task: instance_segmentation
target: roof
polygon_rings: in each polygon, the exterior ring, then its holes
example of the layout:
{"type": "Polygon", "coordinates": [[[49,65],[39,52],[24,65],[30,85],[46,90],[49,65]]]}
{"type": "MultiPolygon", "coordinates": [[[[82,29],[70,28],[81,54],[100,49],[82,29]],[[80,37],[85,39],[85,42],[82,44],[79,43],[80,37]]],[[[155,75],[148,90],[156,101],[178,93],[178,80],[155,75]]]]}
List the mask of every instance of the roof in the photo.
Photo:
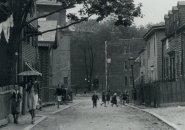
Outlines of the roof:
{"type": "MultiPolygon", "coordinates": [[[[39,27],[39,31],[42,32],[48,30],[53,29],[57,27],[57,21],[55,20],[49,20],[45,21],[38,21],[38,25],[41,27],[39,27]]],[[[56,35],[56,31],[50,31],[52,32],[48,32],[44,34],[42,34],[42,35],[38,37],[38,41],[41,42],[55,42],[56,35]]]]}
{"type": "Polygon", "coordinates": [[[56,6],[61,6],[62,5],[61,2],[57,2],[56,0],[39,0],[35,3],[38,5],[44,5],[53,6],[51,5],[56,6]]]}
{"type": "Polygon", "coordinates": [[[177,12],[178,8],[177,6],[173,6],[172,9],[172,11],[175,11],[176,10],[177,12]]]}
{"type": "Polygon", "coordinates": [[[168,13],[168,15],[172,15],[173,14],[172,10],[169,10],[168,13]]]}
{"type": "Polygon", "coordinates": [[[177,5],[185,5],[185,1],[179,1],[177,5]]]}
{"type": "Polygon", "coordinates": [[[165,30],[165,25],[155,25],[157,26],[152,26],[148,31],[143,37],[145,40],[149,38],[147,37],[149,37],[155,32],[158,30],[165,30]]]}

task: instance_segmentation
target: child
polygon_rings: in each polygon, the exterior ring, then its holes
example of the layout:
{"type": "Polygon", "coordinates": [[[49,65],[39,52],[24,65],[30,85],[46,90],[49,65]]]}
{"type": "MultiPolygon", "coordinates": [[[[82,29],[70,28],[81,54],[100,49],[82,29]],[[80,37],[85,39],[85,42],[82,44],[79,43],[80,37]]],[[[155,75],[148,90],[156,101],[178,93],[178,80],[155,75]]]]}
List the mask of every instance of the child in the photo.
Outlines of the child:
{"type": "Polygon", "coordinates": [[[99,100],[98,96],[95,91],[92,97],[93,104],[93,108],[96,107],[97,107],[97,100],[99,100]]]}
{"type": "Polygon", "coordinates": [[[115,105],[118,107],[117,102],[117,94],[115,92],[112,98],[111,104],[112,102],[111,106],[112,104],[112,108],[114,104],[115,105]]]}

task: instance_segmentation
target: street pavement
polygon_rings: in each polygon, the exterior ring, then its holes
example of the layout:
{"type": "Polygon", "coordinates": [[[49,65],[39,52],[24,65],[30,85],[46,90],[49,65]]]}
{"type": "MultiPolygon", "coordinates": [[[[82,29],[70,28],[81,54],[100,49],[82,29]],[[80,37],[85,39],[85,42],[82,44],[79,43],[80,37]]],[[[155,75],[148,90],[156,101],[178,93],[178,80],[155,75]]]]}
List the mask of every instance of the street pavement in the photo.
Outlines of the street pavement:
{"type": "Polygon", "coordinates": [[[35,124],[31,124],[31,117],[29,113],[25,113],[27,114],[22,116],[19,118],[19,124],[14,124],[13,122],[13,118],[8,125],[1,127],[0,126],[0,130],[30,130],[40,122],[46,119],[50,115],[54,114],[60,111],[62,111],[81,102],[81,99],[77,99],[71,103],[69,103],[66,105],[60,105],[60,106],[59,110],[56,105],[54,105],[46,107],[43,108],[42,111],[37,110],[36,113],[36,119],[35,124]]]}
{"type": "Polygon", "coordinates": [[[100,100],[98,103],[98,107],[96,108],[92,108],[92,104],[90,96],[85,98],[81,99],[82,100],[80,104],[74,106],[59,112],[48,115],[48,118],[44,120],[38,124],[32,129],[35,130],[174,130],[168,126],[167,125],[156,118],[148,114],[143,112],[138,109],[134,109],[126,106],[121,106],[121,105],[117,107],[116,106],[112,107],[109,103],[108,107],[100,106],[100,100]]]}
{"type": "Polygon", "coordinates": [[[173,106],[171,107],[155,108],[147,108],[143,109],[143,110],[156,115],[160,115],[160,117],[169,124],[175,127],[176,129],[177,130],[184,130],[185,128],[185,106],[173,106]]]}

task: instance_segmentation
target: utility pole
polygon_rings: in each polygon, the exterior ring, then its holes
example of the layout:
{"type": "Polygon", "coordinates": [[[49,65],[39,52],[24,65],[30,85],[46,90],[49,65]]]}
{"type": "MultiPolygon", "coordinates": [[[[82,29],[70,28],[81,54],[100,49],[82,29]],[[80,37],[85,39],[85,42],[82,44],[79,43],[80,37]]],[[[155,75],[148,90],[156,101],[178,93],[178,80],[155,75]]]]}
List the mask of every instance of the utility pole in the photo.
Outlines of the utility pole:
{"type": "Polygon", "coordinates": [[[105,84],[106,92],[108,90],[107,79],[107,41],[105,41],[105,84]]]}

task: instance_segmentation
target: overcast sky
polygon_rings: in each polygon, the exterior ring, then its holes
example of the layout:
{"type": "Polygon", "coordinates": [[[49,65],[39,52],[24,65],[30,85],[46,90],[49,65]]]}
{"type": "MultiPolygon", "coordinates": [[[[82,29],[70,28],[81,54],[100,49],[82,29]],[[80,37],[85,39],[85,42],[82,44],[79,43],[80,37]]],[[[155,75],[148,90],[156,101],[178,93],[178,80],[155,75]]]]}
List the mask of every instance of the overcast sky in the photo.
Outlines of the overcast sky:
{"type": "Polygon", "coordinates": [[[140,1],[143,5],[142,9],[142,13],[145,15],[142,19],[140,18],[135,19],[135,25],[146,25],[148,23],[158,23],[162,21],[164,21],[164,15],[168,13],[169,12],[167,11],[172,9],[172,6],[176,6],[178,1],[180,0],[133,0],[136,2],[134,3],[139,3],[140,1]]]}

